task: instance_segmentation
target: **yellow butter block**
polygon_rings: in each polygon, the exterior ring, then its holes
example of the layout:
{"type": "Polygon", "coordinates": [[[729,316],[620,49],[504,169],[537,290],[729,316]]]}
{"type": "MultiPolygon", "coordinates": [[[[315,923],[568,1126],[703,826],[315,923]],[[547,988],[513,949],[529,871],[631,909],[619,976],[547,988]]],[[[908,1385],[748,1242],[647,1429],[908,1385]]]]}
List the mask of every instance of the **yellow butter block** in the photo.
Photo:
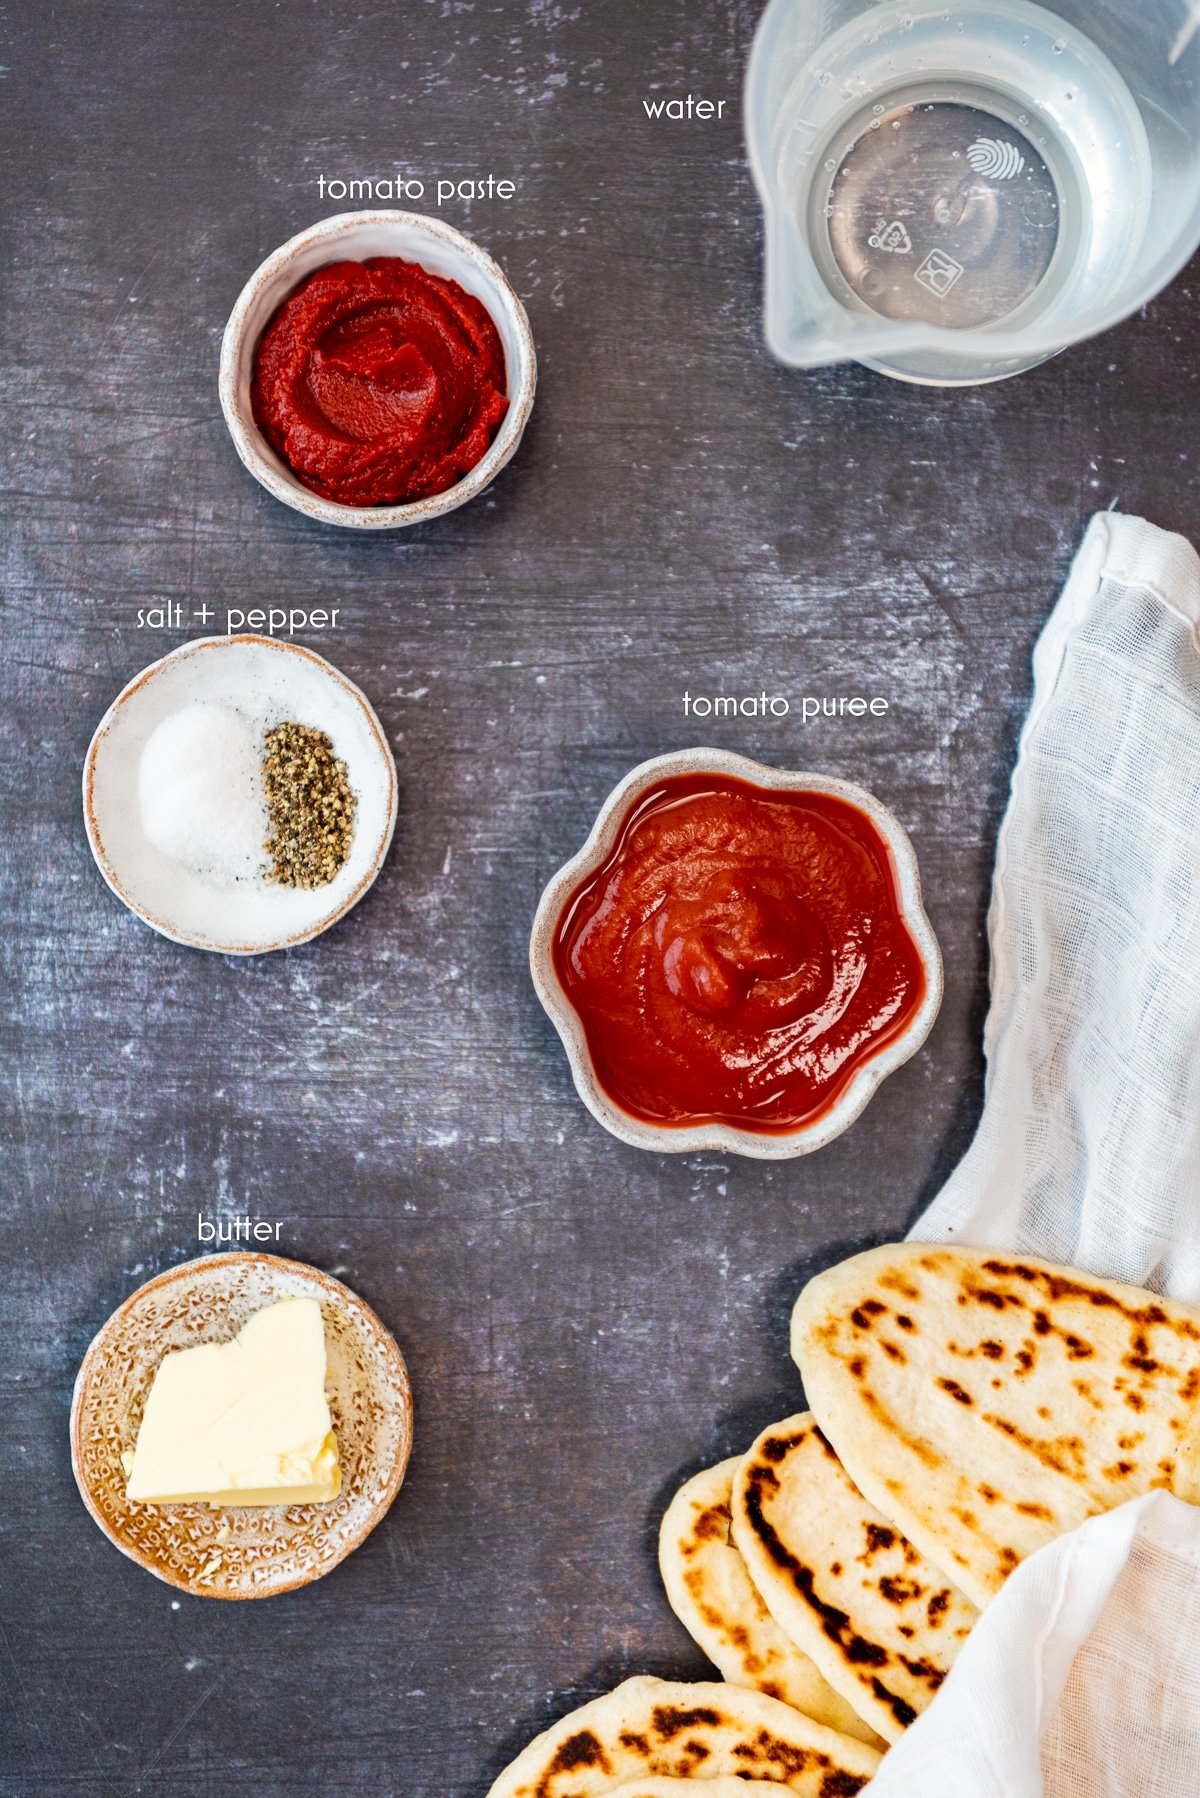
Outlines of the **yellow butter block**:
{"type": "Polygon", "coordinates": [[[326,1351],[320,1304],[313,1298],[283,1299],[255,1313],[232,1341],[167,1353],[154,1377],[128,1475],[127,1498],[152,1505],[203,1501],[215,1506],[285,1505],[327,1501],[337,1496],[341,1483],[337,1446],[325,1393],[326,1351]]]}

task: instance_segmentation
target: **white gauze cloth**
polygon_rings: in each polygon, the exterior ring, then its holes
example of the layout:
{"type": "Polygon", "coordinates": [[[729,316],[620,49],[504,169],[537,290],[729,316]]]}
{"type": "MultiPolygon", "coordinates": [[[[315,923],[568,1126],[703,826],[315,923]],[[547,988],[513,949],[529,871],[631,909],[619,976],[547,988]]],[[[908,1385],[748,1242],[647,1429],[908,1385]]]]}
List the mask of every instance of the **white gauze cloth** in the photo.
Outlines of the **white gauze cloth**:
{"type": "MultiPolygon", "coordinates": [[[[914,1238],[1022,1251],[1200,1302],[1200,559],[1188,542],[1137,519],[1106,513],[1094,518],[1034,655],[1035,686],[999,840],[990,919],[992,1001],[984,1038],[988,1067],[983,1118],[968,1154],[912,1232],[914,1238]]],[[[1200,1798],[1200,1510],[1157,1492],[1089,1522],[1030,1557],[986,1609],[936,1700],[888,1754],[870,1790],[880,1798],[1200,1798]]]]}
{"type": "Polygon", "coordinates": [[[971,1633],[939,1695],[890,1751],[869,1788],[870,1798],[1095,1798],[1198,1798],[1200,1788],[1200,1539],[1199,1512],[1165,1492],[1156,1492],[1089,1521],[1035,1553],[1013,1573],[971,1633]]]}
{"type": "Polygon", "coordinates": [[[1200,559],[1190,544],[1139,519],[1103,513],[1093,519],[1034,655],[1035,686],[999,839],[989,923],[992,999],[984,1035],[987,1081],[982,1122],[967,1155],[911,1233],[918,1240],[944,1240],[1030,1253],[1200,1303],[1200,641],[1200,559]]]}

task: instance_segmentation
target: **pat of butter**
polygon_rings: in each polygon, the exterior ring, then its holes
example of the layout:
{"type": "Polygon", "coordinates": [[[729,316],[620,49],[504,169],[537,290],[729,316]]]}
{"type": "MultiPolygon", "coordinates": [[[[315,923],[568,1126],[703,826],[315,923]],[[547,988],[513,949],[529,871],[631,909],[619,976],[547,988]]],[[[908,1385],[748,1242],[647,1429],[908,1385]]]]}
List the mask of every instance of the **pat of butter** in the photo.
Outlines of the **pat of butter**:
{"type": "Polygon", "coordinates": [[[154,1376],[128,1477],[127,1496],[131,1501],[155,1504],[206,1502],[215,1506],[281,1505],[327,1501],[337,1496],[341,1482],[336,1441],[325,1394],[326,1352],[320,1304],[314,1299],[283,1299],[255,1313],[232,1341],[167,1353],[154,1376]]]}

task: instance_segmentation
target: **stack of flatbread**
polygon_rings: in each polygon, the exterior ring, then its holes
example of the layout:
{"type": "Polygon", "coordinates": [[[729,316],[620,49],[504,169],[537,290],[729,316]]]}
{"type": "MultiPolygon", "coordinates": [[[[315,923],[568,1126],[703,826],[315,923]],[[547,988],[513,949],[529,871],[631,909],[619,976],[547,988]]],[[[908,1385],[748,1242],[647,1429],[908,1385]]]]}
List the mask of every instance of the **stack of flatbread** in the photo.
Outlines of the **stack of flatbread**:
{"type": "Polygon", "coordinates": [[[704,1798],[843,1797],[863,1789],[884,1751],[932,1700],[980,1611],[1023,1557],[1088,1518],[1158,1487],[1200,1503],[1200,1313],[1141,1290],[1023,1257],[905,1243],[861,1254],[809,1282],[793,1311],[792,1346],[811,1408],[764,1431],[745,1454],[705,1470],[683,1485],[663,1518],[659,1560],[671,1606],[726,1682],[692,1685],[637,1678],[570,1715],[531,1744],[492,1786],[491,1798],[672,1798],[684,1781],[708,1781],[704,1798]]]}

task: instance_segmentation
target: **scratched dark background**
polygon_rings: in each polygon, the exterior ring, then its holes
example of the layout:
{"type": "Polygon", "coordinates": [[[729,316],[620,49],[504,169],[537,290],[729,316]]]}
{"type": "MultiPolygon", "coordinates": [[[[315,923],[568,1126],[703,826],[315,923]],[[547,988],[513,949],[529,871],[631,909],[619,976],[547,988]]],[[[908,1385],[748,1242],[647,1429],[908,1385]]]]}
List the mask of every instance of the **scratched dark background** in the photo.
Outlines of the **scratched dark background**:
{"type": "Polygon", "coordinates": [[[740,140],[738,93],[757,0],[473,0],[375,7],[257,0],[22,0],[7,15],[2,115],[7,262],[0,316],[5,371],[2,732],[4,1017],[0,1514],[4,1792],[276,1798],[299,1791],[474,1798],[536,1728],[632,1671],[704,1674],[658,1587],[653,1534],[674,1485],[798,1403],[785,1319],[805,1270],[904,1229],[968,1144],[981,1099],[986,885],[1037,633],[1090,511],[1110,503],[1200,533],[1196,470],[1197,300],[1186,275],[1142,316],[1010,384],[966,392],[910,390],[853,367],[802,375],[771,364],[759,342],[760,224],[740,140]],[[695,741],[682,692],[879,693],[892,708],[881,720],[726,722],[704,734],[769,762],[842,773],[873,788],[911,828],[946,960],[947,998],[933,1038],[834,1147],[792,1165],[642,1155],[611,1140],[583,1111],[525,971],[528,926],[541,884],[579,844],[607,790],[639,758],[695,741]],[[412,1365],[419,1425],[410,1476],[386,1523],[327,1581],[261,1605],[179,1600],[108,1545],[79,1503],[66,1449],[70,1385],[91,1334],[143,1277],[195,1254],[197,1209],[284,1219],[281,1249],[341,1273],[392,1325],[412,1365]],[[268,251],[322,214],[316,177],[386,176],[396,168],[429,181],[490,171],[518,182],[517,199],[444,209],[498,255],[529,307],[541,363],[540,396],[520,455],[483,501],[425,528],[373,537],[315,527],[258,489],[236,461],[216,401],[218,339],[240,286],[268,251]],[[378,887],[318,944],[250,963],[203,956],[157,939],[108,895],[86,850],[77,788],[90,732],[124,681],[186,634],[136,631],[138,605],[340,604],[343,629],[308,639],[365,687],[395,744],[403,792],[397,841],[378,887]],[[730,102],[722,124],[651,125],[641,98],[690,92],[730,102]]]}

